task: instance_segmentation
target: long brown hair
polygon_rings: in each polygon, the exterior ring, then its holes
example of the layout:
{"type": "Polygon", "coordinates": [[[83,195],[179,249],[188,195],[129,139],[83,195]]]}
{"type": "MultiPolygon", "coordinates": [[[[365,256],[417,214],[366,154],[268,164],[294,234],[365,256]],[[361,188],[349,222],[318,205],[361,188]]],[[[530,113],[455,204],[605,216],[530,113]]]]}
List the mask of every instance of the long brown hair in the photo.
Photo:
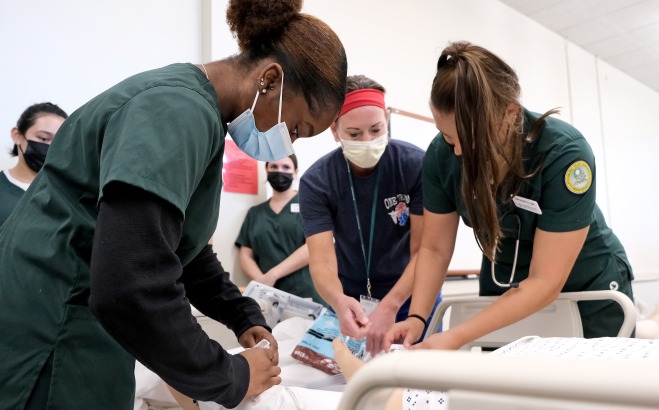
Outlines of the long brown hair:
{"type": "Polygon", "coordinates": [[[509,65],[488,50],[467,42],[454,42],[444,49],[437,63],[437,72],[432,84],[431,103],[439,113],[455,113],[457,133],[462,149],[462,173],[461,182],[462,194],[476,238],[485,256],[494,261],[502,233],[497,212],[497,196],[506,202],[520,190],[521,182],[535,175],[540,166],[529,173],[525,172],[523,151],[524,145],[537,139],[544,124],[545,117],[558,111],[549,111],[532,124],[528,133],[524,135],[524,115],[519,101],[521,91],[517,75],[509,65]],[[506,117],[510,103],[519,108],[511,119],[506,117]],[[501,175],[498,158],[502,158],[506,165],[505,175],[501,175]]]}
{"type": "Polygon", "coordinates": [[[301,12],[302,0],[230,0],[227,12],[227,21],[231,30],[237,38],[241,53],[235,57],[244,67],[249,67],[265,58],[272,58],[280,64],[285,73],[288,91],[302,93],[313,114],[329,108],[340,108],[343,103],[346,91],[347,61],[345,50],[336,33],[326,24],[317,18],[301,12]]]}

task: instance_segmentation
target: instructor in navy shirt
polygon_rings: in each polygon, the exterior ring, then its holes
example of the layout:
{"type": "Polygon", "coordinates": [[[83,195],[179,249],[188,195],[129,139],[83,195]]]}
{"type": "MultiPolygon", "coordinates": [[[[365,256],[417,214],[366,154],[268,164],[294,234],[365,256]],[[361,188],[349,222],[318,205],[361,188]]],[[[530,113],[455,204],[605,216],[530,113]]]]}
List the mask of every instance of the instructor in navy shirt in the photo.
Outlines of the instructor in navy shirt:
{"type": "Polygon", "coordinates": [[[422,182],[421,174],[424,151],[403,141],[390,140],[387,132],[389,117],[384,100],[385,87],[362,75],[348,77],[347,94],[344,105],[330,130],[341,147],[319,159],[301,178],[299,194],[303,226],[310,255],[310,271],[316,289],[338,315],[342,334],[360,339],[366,337],[368,351],[374,354],[382,350],[384,334],[392,324],[407,318],[412,287],[415,262],[423,223],[422,182]]]}

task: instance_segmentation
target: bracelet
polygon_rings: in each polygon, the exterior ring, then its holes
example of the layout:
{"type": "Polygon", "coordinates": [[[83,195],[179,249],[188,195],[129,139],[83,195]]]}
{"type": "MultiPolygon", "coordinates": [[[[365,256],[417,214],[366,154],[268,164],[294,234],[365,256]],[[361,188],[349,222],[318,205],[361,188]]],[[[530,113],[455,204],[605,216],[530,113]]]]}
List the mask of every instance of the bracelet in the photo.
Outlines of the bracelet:
{"type": "Polygon", "coordinates": [[[425,320],[422,316],[415,314],[408,314],[407,318],[414,318],[419,319],[423,324],[425,329],[426,326],[427,328],[427,323],[426,318],[425,320]]]}

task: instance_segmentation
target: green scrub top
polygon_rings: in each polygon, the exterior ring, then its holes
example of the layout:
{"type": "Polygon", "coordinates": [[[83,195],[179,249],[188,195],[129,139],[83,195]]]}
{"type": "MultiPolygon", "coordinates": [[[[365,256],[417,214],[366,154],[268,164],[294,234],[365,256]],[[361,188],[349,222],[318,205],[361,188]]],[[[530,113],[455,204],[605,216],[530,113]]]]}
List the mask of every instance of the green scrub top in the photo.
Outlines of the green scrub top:
{"type": "Polygon", "coordinates": [[[116,181],[132,185],[159,196],[176,207],[184,218],[181,238],[176,254],[185,267],[210,240],[217,223],[221,186],[221,171],[225,134],[215,91],[202,71],[190,64],[175,64],[130,77],[96,97],[76,111],[64,122],[50,148],[46,163],[10,217],[0,229],[0,398],[3,408],[24,408],[29,396],[38,397],[44,394],[35,384],[42,369],[51,369],[47,409],[125,409],[132,408],[134,391],[133,359],[105,332],[88,307],[92,242],[99,204],[106,184],[116,181]]]}
{"type": "Polygon", "coordinates": [[[12,212],[23,195],[24,195],[25,191],[10,181],[5,173],[9,171],[0,172],[0,227],[12,212]]]}
{"type": "MultiPolygon", "coordinates": [[[[550,232],[568,232],[590,227],[586,240],[562,291],[618,290],[632,298],[631,283],[633,275],[623,247],[605,221],[602,213],[595,202],[595,159],[588,143],[578,130],[563,121],[549,117],[536,142],[526,144],[524,148],[525,170],[529,174],[540,165],[539,171],[522,185],[518,196],[535,201],[541,210],[541,215],[516,206],[512,201],[498,201],[498,210],[502,231],[506,237],[502,240],[495,271],[497,282],[508,283],[512,269],[518,225],[520,232],[519,252],[514,281],[519,282],[528,277],[536,228],[550,232]]],[[[453,148],[448,145],[440,133],[432,142],[425,156],[423,169],[424,207],[430,212],[441,214],[457,211],[467,226],[471,226],[461,191],[461,158],[454,155],[453,148]]],[[[585,337],[616,336],[623,319],[622,312],[615,302],[580,302],[579,306],[585,337]]],[[[480,295],[502,295],[508,288],[498,287],[491,278],[491,262],[483,256],[480,277],[480,295]]],[[[526,130],[541,115],[524,110],[526,130]]]]}
{"type": "MultiPolygon", "coordinates": [[[[264,274],[287,258],[299,248],[305,244],[305,240],[299,208],[298,194],[296,194],[277,215],[272,209],[269,200],[251,208],[248,212],[235,243],[237,247],[245,246],[252,249],[257,265],[264,274]]],[[[305,298],[312,298],[316,303],[326,304],[314,287],[308,265],[279,280],[274,284],[277,289],[305,298]]]]}

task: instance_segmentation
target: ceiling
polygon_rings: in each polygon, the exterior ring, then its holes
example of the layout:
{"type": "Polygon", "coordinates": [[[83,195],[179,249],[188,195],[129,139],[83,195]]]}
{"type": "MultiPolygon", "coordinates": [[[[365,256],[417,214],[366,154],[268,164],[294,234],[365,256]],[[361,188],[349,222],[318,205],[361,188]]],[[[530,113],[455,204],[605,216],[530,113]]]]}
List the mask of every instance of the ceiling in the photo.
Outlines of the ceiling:
{"type": "Polygon", "coordinates": [[[659,92],[659,0],[500,0],[503,2],[579,46],[659,92]]]}

